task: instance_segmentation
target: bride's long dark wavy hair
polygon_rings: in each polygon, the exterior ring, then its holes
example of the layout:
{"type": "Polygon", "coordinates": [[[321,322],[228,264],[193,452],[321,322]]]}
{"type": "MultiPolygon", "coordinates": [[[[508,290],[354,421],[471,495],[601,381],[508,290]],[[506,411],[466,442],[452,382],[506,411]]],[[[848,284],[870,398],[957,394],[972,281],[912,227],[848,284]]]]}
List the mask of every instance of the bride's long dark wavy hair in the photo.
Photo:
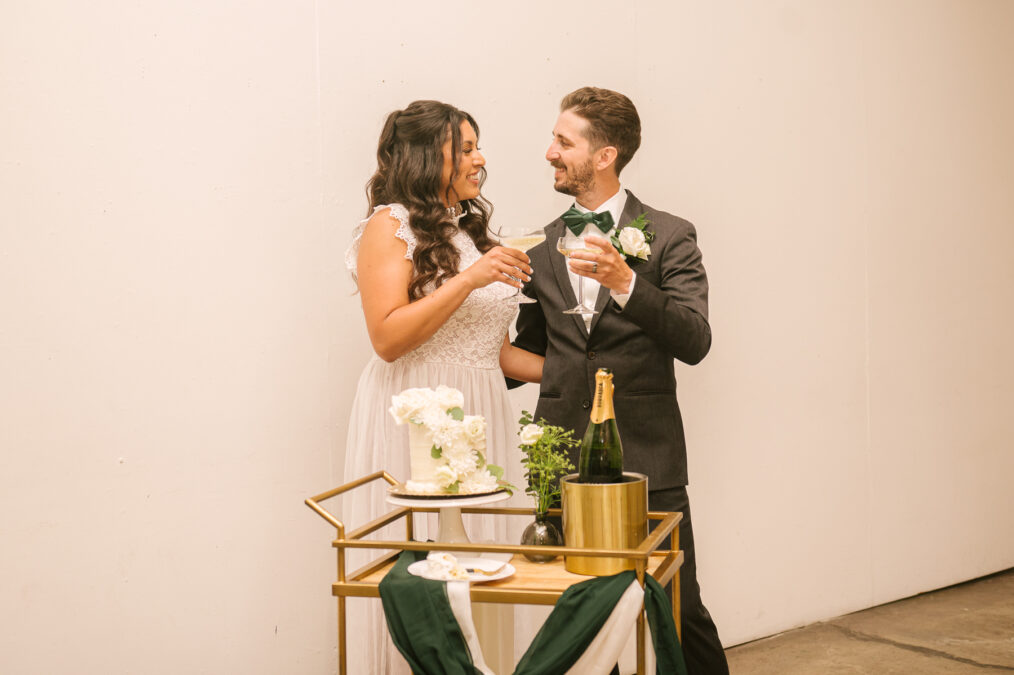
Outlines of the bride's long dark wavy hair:
{"type": "MultiPolygon", "coordinates": [[[[437,287],[457,273],[460,256],[451,239],[456,229],[439,192],[444,161],[443,147],[449,136],[451,140],[453,168],[445,196],[450,205],[459,201],[451,186],[459,175],[458,167],[462,153],[461,124],[467,120],[479,138],[479,128],[472,116],[450,105],[436,101],[423,100],[413,102],[403,110],[392,112],[387,119],[380,137],[377,154],[377,169],[366,185],[370,214],[377,205],[400,203],[408,209],[410,227],[417,241],[413,256],[414,274],[409,286],[409,299],[419,299],[429,284],[437,287]]],[[[479,251],[484,253],[497,244],[490,238],[488,227],[493,205],[481,196],[460,202],[466,212],[457,225],[470,236],[479,251]]],[[[486,181],[485,167],[480,170],[479,186],[486,181]]]]}

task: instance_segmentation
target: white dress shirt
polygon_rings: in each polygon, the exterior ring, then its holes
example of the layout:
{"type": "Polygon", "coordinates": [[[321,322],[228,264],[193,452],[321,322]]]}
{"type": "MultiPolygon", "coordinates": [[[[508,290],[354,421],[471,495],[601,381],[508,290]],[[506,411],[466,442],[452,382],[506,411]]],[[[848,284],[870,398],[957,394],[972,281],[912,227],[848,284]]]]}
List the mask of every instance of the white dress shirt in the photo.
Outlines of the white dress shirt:
{"type": "MultiPolygon", "coordinates": [[[[614,225],[612,229],[604,233],[593,223],[587,223],[581,235],[592,234],[603,236],[608,240],[615,232],[627,200],[627,194],[621,185],[618,192],[601,204],[594,212],[601,213],[608,211],[612,217],[614,225]]],[[[584,301],[587,306],[594,307],[601,286],[599,282],[593,279],[585,277],[583,281],[584,301]]],[[[621,309],[625,306],[633,290],[637,275],[632,273],[631,281],[626,293],[621,294],[611,290],[610,295],[621,309]]],[[[579,281],[579,276],[568,268],[568,272],[575,296],[578,297],[579,281]]],[[[590,329],[591,322],[594,315],[583,315],[586,328],[590,329]]],[[[577,238],[569,228],[565,228],[565,238],[570,239],[577,238]]],[[[584,213],[590,210],[575,202],[574,207],[579,211],[584,213]]]]}

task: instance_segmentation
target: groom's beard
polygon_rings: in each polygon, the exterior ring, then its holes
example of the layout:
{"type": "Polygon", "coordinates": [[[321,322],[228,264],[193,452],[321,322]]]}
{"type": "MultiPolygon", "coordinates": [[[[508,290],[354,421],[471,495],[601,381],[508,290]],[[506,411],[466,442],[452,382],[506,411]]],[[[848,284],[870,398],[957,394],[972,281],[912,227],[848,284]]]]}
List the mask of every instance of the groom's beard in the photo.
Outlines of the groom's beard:
{"type": "Polygon", "coordinates": [[[576,166],[572,169],[567,169],[563,164],[551,163],[554,168],[563,168],[565,172],[561,179],[554,184],[555,191],[575,197],[588,192],[594,187],[594,172],[592,160],[590,158],[586,163],[576,166]]]}

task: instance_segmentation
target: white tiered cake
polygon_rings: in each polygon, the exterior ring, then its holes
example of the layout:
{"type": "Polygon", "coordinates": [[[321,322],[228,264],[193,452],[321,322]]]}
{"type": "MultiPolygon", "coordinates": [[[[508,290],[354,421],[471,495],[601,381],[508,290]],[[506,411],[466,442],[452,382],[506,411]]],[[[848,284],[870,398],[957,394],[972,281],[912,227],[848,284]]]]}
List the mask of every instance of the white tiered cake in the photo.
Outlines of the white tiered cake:
{"type": "Polygon", "coordinates": [[[393,397],[390,412],[398,424],[409,423],[410,478],[405,485],[407,493],[424,495],[443,494],[471,495],[491,492],[497,489],[502,470],[485,462],[485,420],[482,416],[466,415],[462,409],[463,397],[460,391],[440,385],[436,389],[422,388],[408,389],[393,397]]]}

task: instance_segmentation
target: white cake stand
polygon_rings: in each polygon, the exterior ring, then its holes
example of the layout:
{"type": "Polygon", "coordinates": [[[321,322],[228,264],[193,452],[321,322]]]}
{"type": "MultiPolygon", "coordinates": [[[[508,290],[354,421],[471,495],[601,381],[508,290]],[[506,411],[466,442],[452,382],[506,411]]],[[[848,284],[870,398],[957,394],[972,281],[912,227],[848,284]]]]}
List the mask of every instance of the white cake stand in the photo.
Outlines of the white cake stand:
{"type": "Polygon", "coordinates": [[[461,508],[483,505],[507,500],[511,496],[506,490],[491,494],[457,497],[416,497],[390,494],[386,495],[386,501],[393,505],[407,507],[431,507],[439,509],[438,522],[438,529],[436,541],[446,543],[470,543],[463,525],[461,508]]]}

